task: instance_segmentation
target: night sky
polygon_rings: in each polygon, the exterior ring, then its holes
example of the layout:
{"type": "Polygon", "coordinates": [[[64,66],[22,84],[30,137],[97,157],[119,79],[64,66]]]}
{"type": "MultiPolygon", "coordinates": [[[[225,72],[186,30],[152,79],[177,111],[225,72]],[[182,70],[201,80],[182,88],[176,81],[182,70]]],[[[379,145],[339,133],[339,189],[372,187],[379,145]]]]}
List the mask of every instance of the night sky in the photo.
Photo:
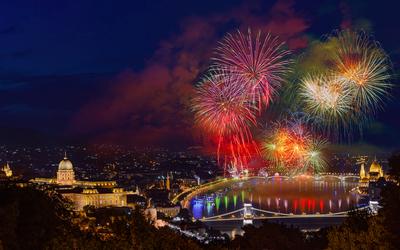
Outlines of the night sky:
{"type": "MultiPolygon", "coordinates": [[[[183,147],[197,144],[196,135],[192,128],[192,117],[186,105],[194,85],[209,64],[209,59],[217,43],[226,33],[237,29],[245,30],[249,27],[270,32],[281,37],[295,53],[300,53],[312,41],[343,27],[361,28],[372,33],[389,55],[393,65],[393,73],[399,72],[400,60],[400,25],[398,12],[400,5],[397,1],[279,1],[249,1],[227,0],[178,1],[164,0],[143,1],[121,0],[116,1],[88,0],[83,1],[3,0],[0,4],[0,133],[3,142],[62,141],[66,139],[84,142],[102,142],[122,144],[183,147]]],[[[355,144],[371,145],[387,149],[400,148],[400,93],[396,85],[384,111],[378,114],[375,121],[365,130],[363,141],[355,144]]],[[[398,85],[399,79],[393,78],[392,83],[398,85]]]]}

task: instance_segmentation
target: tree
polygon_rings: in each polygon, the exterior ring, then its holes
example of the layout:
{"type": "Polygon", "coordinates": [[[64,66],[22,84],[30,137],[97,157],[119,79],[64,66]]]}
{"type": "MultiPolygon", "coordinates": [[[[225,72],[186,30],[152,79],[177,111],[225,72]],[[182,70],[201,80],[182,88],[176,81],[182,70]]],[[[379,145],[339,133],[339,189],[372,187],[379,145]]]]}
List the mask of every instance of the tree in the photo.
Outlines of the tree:
{"type": "Polygon", "coordinates": [[[328,231],[328,245],[327,249],[394,249],[388,241],[389,234],[385,227],[383,218],[378,216],[374,216],[366,211],[354,211],[349,214],[349,216],[342,225],[334,227],[328,231]]]}
{"type": "Polygon", "coordinates": [[[70,223],[70,212],[65,207],[64,201],[61,196],[51,192],[46,193],[32,188],[8,188],[0,190],[0,217],[0,239],[3,243],[4,248],[9,249],[43,249],[53,238],[66,236],[71,234],[73,229],[70,223]]]}
{"type": "Polygon", "coordinates": [[[388,160],[389,167],[390,167],[389,171],[389,175],[393,178],[399,183],[400,183],[400,151],[395,151],[388,160]]]}
{"type": "Polygon", "coordinates": [[[384,224],[387,229],[389,234],[388,239],[392,245],[396,246],[400,246],[400,236],[399,232],[400,226],[400,185],[400,151],[395,151],[389,159],[389,165],[390,169],[389,173],[392,178],[398,182],[394,183],[389,182],[383,189],[381,193],[382,198],[381,201],[382,208],[379,210],[379,214],[383,219],[384,224]]]}
{"type": "Polygon", "coordinates": [[[245,232],[243,236],[238,236],[230,243],[230,248],[237,249],[300,249],[304,249],[306,246],[304,237],[300,230],[296,228],[288,227],[282,224],[277,224],[273,223],[263,222],[262,226],[258,228],[249,225],[242,228],[245,232]]]}
{"type": "Polygon", "coordinates": [[[153,250],[162,249],[195,249],[193,250],[200,249],[199,245],[195,243],[195,242],[180,235],[170,229],[165,227],[158,229],[154,227],[147,221],[142,212],[139,208],[135,208],[135,209],[132,215],[131,228],[131,238],[133,249],[155,249],[153,250]]]}
{"type": "Polygon", "coordinates": [[[387,240],[389,240],[392,244],[396,246],[400,246],[400,233],[399,235],[400,227],[400,187],[398,184],[394,184],[388,183],[388,185],[383,189],[381,193],[382,197],[381,203],[382,207],[379,211],[379,216],[382,217],[384,225],[388,231],[389,235],[387,240]]]}

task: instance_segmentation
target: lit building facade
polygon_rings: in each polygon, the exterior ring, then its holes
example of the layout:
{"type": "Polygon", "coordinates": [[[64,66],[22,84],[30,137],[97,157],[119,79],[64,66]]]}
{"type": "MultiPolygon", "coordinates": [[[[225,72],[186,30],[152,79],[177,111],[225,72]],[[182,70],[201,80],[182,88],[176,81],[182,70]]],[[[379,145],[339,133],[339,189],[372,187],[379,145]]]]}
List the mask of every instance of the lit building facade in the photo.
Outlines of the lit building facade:
{"type": "Polygon", "coordinates": [[[156,211],[164,214],[168,217],[174,218],[173,217],[177,216],[181,209],[181,207],[179,206],[173,206],[169,207],[155,207],[156,211]]]}
{"type": "Polygon", "coordinates": [[[58,168],[56,182],[61,185],[71,185],[75,184],[75,174],[73,168],[73,166],[71,162],[65,155],[63,160],[59,163],[59,167],[58,168]]]}
{"type": "Polygon", "coordinates": [[[384,177],[384,173],[382,167],[377,161],[376,159],[375,159],[370,166],[368,173],[366,172],[364,163],[361,164],[360,171],[360,185],[365,187],[368,186],[369,182],[376,182],[379,178],[384,177]]]}
{"type": "Polygon", "coordinates": [[[136,193],[130,192],[125,191],[121,188],[77,188],[70,190],[58,190],[63,196],[73,202],[74,210],[81,211],[83,210],[85,206],[104,207],[112,206],[117,207],[122,207],[131,205],[127,203],[127,195],[136,193]]]}
{"type": "Polygon", "coordinates": [[[126,191],[122,188],[118,188],[116,181],[82,181],[76,180],[72,162],[65,156],[59,163],[56,178],[36,178],[30,181],[31,183],[53,185],[56,187],[57,192],[72,202],[75,210],[79,211],[83,210],[85,206],[103,207],[112,206],[116,207],[127,206],[133,206],[133,204],[128,204],[127,199],[128,195],[139,194],[138,190],[134,191],[126,191]]]}
{"type": "Polygon", "coordinates": [[[9,178],[13,176],[13,173],[8,163],[7,163],[2,167],[1,171],[4,173],[5,177],[8,177],[9,178]]]}

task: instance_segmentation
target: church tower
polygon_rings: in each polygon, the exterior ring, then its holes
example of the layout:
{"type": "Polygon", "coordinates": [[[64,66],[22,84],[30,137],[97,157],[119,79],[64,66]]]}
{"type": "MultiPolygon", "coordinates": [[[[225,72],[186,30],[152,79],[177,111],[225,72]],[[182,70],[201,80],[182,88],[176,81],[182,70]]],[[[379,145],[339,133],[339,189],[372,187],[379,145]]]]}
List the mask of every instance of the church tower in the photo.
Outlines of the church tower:
{"type": "Polygon", "coordinates": [[[364,180],[362,179],[366,178],[365,170],[364,163],[361,164],[360,173],[360,180],[364,180]]]}
{"type": "Polygon", "coordinates": [[[6,177],[12,177],[13,173],[8,163],[8,162],[3,166],[2,171],[5,173],[6,177]]]}
{"type": "Polygon", "coordinates": [[[168,190],[169,192],[170,188],[170,177],[167,171],[166,181],[166,185],[165,186],[166,190],[168,190]]]}
{"type": "Polygon", "coordinates": [[[61,185],[71,185],[75,183],[75,178],[74,173],[73,166],[70,160],[67,157],[65,152],[65,154],[64,159],[60,161],[57,173],[57,183],[61,185]]]}

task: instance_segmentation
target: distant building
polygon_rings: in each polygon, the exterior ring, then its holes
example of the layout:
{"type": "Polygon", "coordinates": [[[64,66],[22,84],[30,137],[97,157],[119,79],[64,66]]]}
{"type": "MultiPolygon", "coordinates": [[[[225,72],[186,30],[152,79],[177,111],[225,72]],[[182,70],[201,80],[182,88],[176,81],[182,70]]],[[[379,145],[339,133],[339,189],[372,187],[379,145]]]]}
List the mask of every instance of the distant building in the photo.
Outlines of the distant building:
{"type": "Polygon", "coordinates": [[[366,173],[364,163],[361,164],[360,171],[360,183],[363,184],[365,185],[363,186],[367,186],[369,182],[374,182],[378,180],[379,178],[384,177],[384,173],[381,165],[375,159],[370,166],[368,174],[366,173]]]}
{"type": "Polygon", "coordinates": [[[138,194],[138,190],[134,191],[126,191],[122,188],[118,188],[116,181],[82,181],[76,180],[72,162],[65,155],[59,164],[56,178],[36,178],[30,181],[31,183],[53,185],[56,187],[56,191],[60,193],[64,197],[72,201],[74,206],[74,209],[80,211],[87,205],[93,206],[97,208],[111,206],[119,207],[124,206],[129,206],[127,199],[128,195],[138,194]]]}
{"type": "Polygon", "coordinates": [[[165,189],[169,191],[171,188],[170,177],[168,173],[167,172],[166,180],[165,189]]]}
{"type": "Polygon", "coordinates": [[[384,175],[382,167],[375,159],[372,163],[369,170],[369,181],[376,181],[380,178],[385,176],[384,175]]]}
{"type": "Polygon", "coordinates": [[[162,206],[158,206],[155,208],[157,212],[163,213],[165,216],[173,218],[173,217],[177,216],[181,209],[181,207],[179,206],[168,206],[160,207],[162,206]]]}
{"type": "Polygon", "coordinates": [[[13,177],[13,173],[8,163],[1,168],[0,169],[0,183],[1,185],[9,182],[13,177]]]}
{"type": "Polygon", "coordinates": [[[364,163],[361,164],[360,170],[359,191],[364,194],[368,194],[371,201],[377,201],[380,199],[380,195],[382,187],[386,185],[386,183],[383,170],[381,165],[378,163],[376,159],[375,159],[370,166],[369,169],[368,173],[366,172],[364,163]]]}
{"type": "Polygon", "coordinates": [[[13,176],[13,173],[8,163],[7,163],[2,167],[1,171],[4,173],[5,177],[8,177],[9,178],[13,176]]]}
{"type": "Polygon", "coordinates": [[[71,162],[67,157],[65,153],[64,159],[59,163],[59,165],[57,173],[57,178],[56,180],[58,184],[63,185],[73,185],[75,182],[75,176],[72,163],[71,162]]]}
{"type": "Polygon", "coordinates": [[[97,208],[102,207],[107,207],[111,206],[116,207],[121,207],[128,206],[127,197],[130,193],[125,191],[121,188],[76,188],[72,189],[62,189],[56,190],[64,197],[72,201],[74,205],[74,210],[81,211],[83,210],[85,206],[93,206],[97,208]]]}
{"type": "Polygon", "coordinates": [[[75,175],[72,162],[68,159],[66,154],[63,159],[59,162],[56,178],[36,178],[29,181],[37,184],[51,184],[61,186],[87,187],[106,187],[110,188],[118,186],[115,181],[80,181],[75,179],[75,175]]]}

